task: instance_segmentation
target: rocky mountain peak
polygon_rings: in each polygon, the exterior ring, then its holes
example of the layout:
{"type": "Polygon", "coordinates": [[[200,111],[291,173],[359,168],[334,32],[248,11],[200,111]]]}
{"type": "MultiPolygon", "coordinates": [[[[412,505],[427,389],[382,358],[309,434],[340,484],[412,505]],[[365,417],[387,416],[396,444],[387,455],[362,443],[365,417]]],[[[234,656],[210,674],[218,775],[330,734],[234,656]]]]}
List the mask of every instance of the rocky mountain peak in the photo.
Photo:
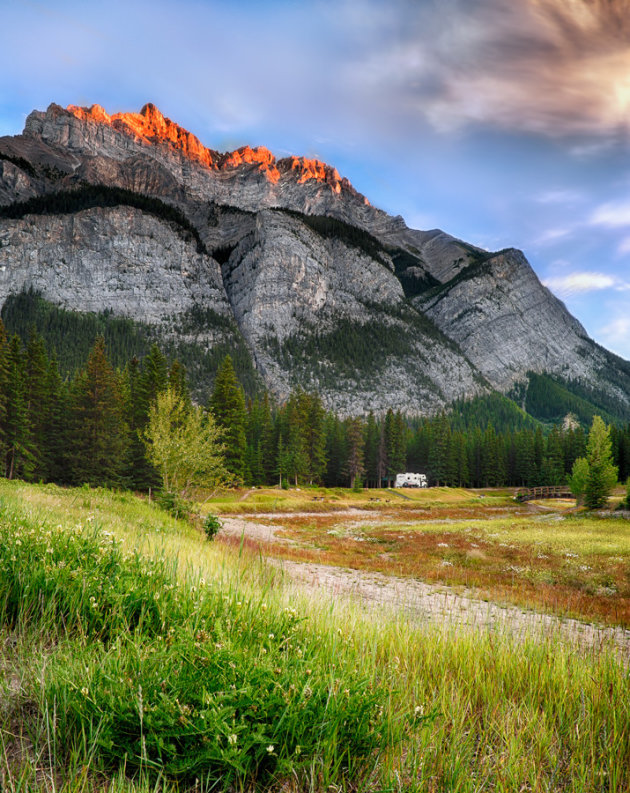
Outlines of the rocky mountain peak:
{"type": "Polygon", "coordinates": [[[218,153],[205,147],[197,137],[163,115],[159,109],[151,103],[146,103],[138,113],[120,112],[110,116],[100,105],[93,105],[89,108],[68,105],[67,111],[78,119],[87,123],[106,125],[135,138],[141,142],[151,145],[166,145],[188,157],[209,167],[217,167],[218,153]]]}
{"type": "Polygon", "coordinates": [[[244,146],[225,154],[211,149],[149,102],[138,112],[109,114],[103,107],[52,106],[29,114],[23,135],[0,139],[0,225],[0,302],[21,291],[35,289],[53,304],[77,311],[110,311],[150,326],[148,331],[195,347],[202,358],[213,345],[233,343],[240,333],[259,375],[280,398],[297,385],[322,391],[329,403],[345,414],[396,407],[411,412],[434,413],[456,399],[487,392],[492,387],[508,393],[533,372],[552,376],[630,416],[630,365],[595,345],[583,328],[541,284],[522,253],[512,249],[491,253],[436,229],[421,232],[369,204],[336,169],[315,158],[293,156],[277,159],[268,148],[244,146]]]}
{"type": "Polygon", "coordinates": [[[102,106],[95,104],[89,107],[70,105],[65,109],[52,103],[45,112],[34,111],[27,120],[25,134],[55,144],[61,143],[75,149],[89,150],[92,155],[102,153],[103,131],[107,130],[115,135],[108,140],[115,148],[125,150],[140,150],[148,154],[146,147],[152,147],[161,153],[175,153],[216,172],[220,172],[253,167],[273,185],[283,177],[300,185],[313,182],[328,186],[333,194],[339,195],[343,193],[358,198],[368,207],[370,203],[354,189],[348,179],[341,177],[337,169],[317,159],[299,156],[294,156],[278,160],[270,150],[264,147],[243,146],[233,151],[224,153],[208,148],[194,135],[166,116],[153,103],[146,103],[139,112],[120,112],[110,115],[102,106]],[[116,134],[124,136],[116,140],[116,134]]]}

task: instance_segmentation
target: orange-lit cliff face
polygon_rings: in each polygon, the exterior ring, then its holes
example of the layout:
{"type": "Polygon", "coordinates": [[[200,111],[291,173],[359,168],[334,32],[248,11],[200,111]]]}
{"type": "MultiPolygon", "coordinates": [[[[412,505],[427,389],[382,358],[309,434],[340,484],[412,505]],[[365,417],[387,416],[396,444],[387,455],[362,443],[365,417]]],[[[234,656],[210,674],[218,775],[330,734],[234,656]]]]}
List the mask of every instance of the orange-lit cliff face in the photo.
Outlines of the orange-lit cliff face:
{"type": "Polygon", "coordinates": [[[276,160],[273,154],[265,147],[258,147],[253,149],[247,145],[222,156],[219,167],[224,168],[237,167],[243,164],[258,164],[259,170],[263,171],[271,182],[276,183],[280,178],[280,174],[276,165],[276,160]]]}
{"type": "Polygon", "coordinates": [[[277,183],[283,173],[293,173],[300,185],[312,180],[328,184],[334,193],[339,194],[343,189],[356,194],[348,180],[341,178],[337,170],[318,160],[301,157],[290,157],[277,161],[273,154],[264,147],[251,148],[247,145],[232,152],[223,154],[205,147],[198,138],[163,115],[152,103],[144,105],[139,113],[118,113],[110,116],[99,104],[86,108],[70,105],[66,109],[76,117],[86,122],[107,125],[151,145],[164,144],[213,170],[225,170],[246,165],[256,165],[271,183],[277,183]]]}
{"type": "Polygon", "coordinates": [[[185,155],[204,164],[209,167],[213,167],[217,153],[208,149],[193,135],[161,114],[159,110],[152,104],[146,104],[139,113],[120,113],[110,116],[100,105],[94,105],[88,109],[70,105],[67,110],[77,117],[85,121],[108,125],[118,130],[131,135],[147,143],[154,144],[160,142],[165,142],[185,155]]]}

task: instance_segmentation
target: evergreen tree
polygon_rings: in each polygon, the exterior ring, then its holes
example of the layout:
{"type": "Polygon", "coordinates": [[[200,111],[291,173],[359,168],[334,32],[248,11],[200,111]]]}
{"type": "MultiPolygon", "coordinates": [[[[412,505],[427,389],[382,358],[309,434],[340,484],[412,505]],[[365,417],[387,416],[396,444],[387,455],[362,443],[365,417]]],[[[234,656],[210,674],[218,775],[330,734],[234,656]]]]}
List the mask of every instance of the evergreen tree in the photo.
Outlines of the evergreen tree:
{"type": "Polygon", "coordinates": [[[450,426],[445,414],[442,414],[433,421],[431,444],[429,455],[429,465],[432,478],[437,486],[447,484],[449,469],[449,461],[451,437],[451,431],[450,426]]]}
{"type": "Polygon", "coordinates": [[[488,425],[482,437],[482,468],[481,477],[484,487],[491,487],[497,486],[500,482],[500,472],[499,449],[498,439],[495,431],[493,425],[488,425]]]}
{"type": "Polygon", "coordinates": [[[49,363],[42,338],[32,329],[26,348],[24,373],[25,383],[26,418],[29,430],[29,446],[32,457],[30,474],[34,480],[48,480],[50,464],[49,433],[50,429],[50,415],[52,409],[48,375],[49,369],[49,363]]]}
{"type": "Polygon", "coordinates": [[[365,448],[364,452],[366,475],[368,486],[377,487],[380,485],[377,468],[378,464],[379,428],[374,416],[373,412],[369,412],[365,430],[365,448]]]}
{"type": "Polygon", "coordinates": [[[6,449],[5,445],[6,439],[6,423],[8,376],[8,342],[4,324],[0,318],[0,458],[3,462],[0,472],[1,476],[5,473],[4,468],[4,462],[6,459],[6,449]]]}
{"type": "Polygon", "coordinates": [[[347,454],[345,433],[343,425],[339,418],[332,413],[327,415],[326,420],[326,448],[327,468],[325,482],[326,486],[332,486],[339,485],[343,480],[346,463],[347,454]]]}
{"type": "Polygon", "coordinates": [[[406,431],[403,417],[400,412],[394,413],[391,407],[387,412],[385,419],[384,434],[386,458],[386,476],[390,479],[394,479],[397,474],[406,471],[406,431]]]}
{"type": "Polygon", "coordinates": [[[153,344],[148,354],[143,360],[142,373],[137,386],[137,394],[138,426],[144,427],[148,421],[150,407],[155,403],[158,394],[166,390],[168,383],[168,365],[165,357],[157,345],[153,344]]]}
{"type": "Polygon", "coordinates": [[[612,458],[609,431],[600,416],[594,416],[588,437],[586,457],[589,469],[584,496],[584,501],[587,508],[592,509],[599,509],[606,505],[609,494],[617,481],[618,470],[612,463],[612,458]]]}
{"type": "Polygon", "coordinates": [[[469,481],[468,456],[466,445],[466,440],[464,434],[460,432],[455,432],[451,434],[448,465],[448,481],[449,485],[458,487],[467,486],[469,481]]]}
{"type": "Polygon", "coordinates": [[[364,431],[363,422],[358,418],[353,418],[346,421],[347,470],[350,486],[351,487],[357,486],[357,482],[361,482],[365,470],[364,465],[364,431]]]}
{"type": "Polygon", "coordinates": [[[61,483],[67,483],[71,482],[69,453],[72,443],[70,432],[68,394],[66,384],[62,382],[56,357],[53,355],[50,360],[47,375],[47,390],[50,400],[47,429],[48,477],[50,481],[61,483]]]}
{"type": "Polygon", "coordinates": [[[541,428],[539,425],[536,429],[534,437],[534,463],[532,475],[530,481],[533,486],[544,484],[542,481],[542,466],[545,446],[541,428]]]}
{"type": "Polygon", "coordinates": [[[553,486],[559,485],[563,484],[565,480],[563,439],[558,426],[554,426],[547,438],[541,478],[543,484],[553,486]]]}
{"type": "Polygon", "coordinates": [[[120,383],[107,358],[104,337],[98,336],[92,349],[85,368],[78,373],[73,383],[72,394],[72,406],[74,435],[73,464],[74,481],[95,485],[104,484],[110,486],[120,484],[125,462],[126,440],[126,428],[124,422],[120,383]]]}
{"type": "Polygon", "coordinates": [[[269,482],[273,481],[273,475],[277,462],[275,458],[276,442],[276,435],[273,417],[269,400],[268,394],[265,392],[261,405],[261,422],[260,443],[262,462],[262,467],[264,474],[264,481],[269,482]]]}
{"type": "Polygon", "coordinates": [[[263,462],[262,442],[264,409],[257,397],[253,402],[248,403],[246,422],[246,459],[245,463],[246,473],[246,483],[253,485],[262,485],[265,481],[265,473],[263,462]]]}
{"type": "Polygon", "coordinates": [[[6,356],[5,413],[4,434],[4,475],[9,479],[27,476],[32,466],[32,456],[29,441],[29,433],[25,375],[25,361],[20,340],[17,336],[13,336],[8,345],[6,356]]]}
{"type": "Polygon", "coordinates": [[[311,394],[306,397],[306,414],[303,432],[305,436],[305,444],[308,461],[308,475],[310,483],[321,483],[326,469],[326,446],[325,423],[325,411],[320,396],[316,394],[311,394]]]}
{"type": "Polygon", "coordinates": [[[246,414],[243,390],[238,382],[233,366],[231,357],[227,354],[218,370],[209,406],[218,425],[222,430],[222,436],[225,447],[225,465],[227,470],[232,476],[235,482],[239,483],[243,481],[245,476],[246,430],[246,414]]]}
{"type": "MultiPolygon", "coordinates": [[[[148,458],[143,433],[147,425],[150,407],[155,401],[158,392],[152,393],[159,385],[161,378],[148,378],[141,368],[140,361],[134,356],[129,362],[125,370],[123,381],[125,416],[128,429],[126,462],[122,475],[126,486],[141,491],[157,490],[160,486],[161,480],[158,471],[148,458]]],[[[153,353],[153,367],[158,357],[153,353]]]]}
{"type": "Polygon", "coordinates": [[[173,362],[169,370],[168,377],[168,387],[174,391],[187,405],[191,404],[190,392],[187,384],[186,371],[185,366],[176,359],[173,362]]]}

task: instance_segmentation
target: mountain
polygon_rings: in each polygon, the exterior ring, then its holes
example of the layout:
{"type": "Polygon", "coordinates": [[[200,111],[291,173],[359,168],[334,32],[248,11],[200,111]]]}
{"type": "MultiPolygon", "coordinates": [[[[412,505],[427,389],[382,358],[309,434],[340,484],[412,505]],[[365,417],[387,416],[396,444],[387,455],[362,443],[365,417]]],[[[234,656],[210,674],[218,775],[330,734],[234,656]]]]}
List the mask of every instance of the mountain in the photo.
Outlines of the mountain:
{"type": "Polygon", "coordinates": [[[244,147],[225,154],[211,149],[148,103],[139,113],[108,114],[100,107],[53,106],[29,115],[22,135],[0,138],[0,303],[6,307],[29,289],[60,310],[131,319],[148,337],[187,351],[188,366],[201,399],[211,383],[212,367],[202,363],[217,350],[239,348],[264,383],[282,399],[296,385],[321,390],[328,405],[345,414],[396,408],[411,413],[434,413],[457,400],[502,391],[523,400],[533,373],[552,378],[557,387],[606,408],[612,415],[630,417],[630,365],[597,345],[566,309],[539,281],[522,252],[510,249],[491,254],[437,230],[419,231],[376,208],[330,165],[300,156],[276,159],[268,149],[244,147]]]}

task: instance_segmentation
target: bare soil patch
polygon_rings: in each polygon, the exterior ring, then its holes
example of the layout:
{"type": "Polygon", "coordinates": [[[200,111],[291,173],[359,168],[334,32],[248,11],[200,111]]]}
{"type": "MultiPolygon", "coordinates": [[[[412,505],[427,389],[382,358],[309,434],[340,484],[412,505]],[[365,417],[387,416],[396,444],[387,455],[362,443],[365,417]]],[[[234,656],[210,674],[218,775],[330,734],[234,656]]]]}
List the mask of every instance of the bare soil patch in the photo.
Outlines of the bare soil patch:
{"type": "MultiPolygon", "coordinates": [[[[626,662],[630,664],[630,630],[615,626],[602,626],[586,621],[567,618],[514,605],[500,605],[503,601],[511,599],[509,591],[503,586],[495,588],[494,597],[488,596],[487,587],[477,588],[458,587],[458,591],[448,585],[417,580],[405,570],[406,575],[396,575],[396,569],[400,567],[398,555],[383,544],[392,531],[380,532],[379,543],[358,543],[347,537],[334,538],[340,553],[355,546],[356,551],[348,550],[348,561],[352,560],[352,566],[332,563],[322,564],[312,559],[324,559],[330,563],[329,555],[321,548],[306,546],[294,527],[298,519],[307,520],[312,516],[291,514],[264,518],[264,522],[238,518],[222,518],[223,528],[220,533],[228,542],[235,542],[237,538],[249,547],[263,552],[271,563],[283,569],[289,576],[308,588],[329,590],[334,596],[350,597],[368,607],[395,611],[415,620],[452,629],[495,631],[508,631],[517,637],[533,635],[542,639],[556,636],[597,653],[604,647],[612,647],[626,662]]],[[[471,563],[485,563],[488,547],[475,544],[473,549],[458,548],[471,563]]],[[[365,521],[357,519],[358,509],[344,515],[354,519],[344,523],[345,529],[351,532],[365,521]]],[[[316,515],[317,529],[325,529],[329,519],[339,523],[339,514],[326,516],[316,515]]],[[[433,534],[430,539],[431,545],[452,543],[453,538],[433,534]]],[[[546,601],[537,602],[534,597],[531,606],[545,609],[546,601]]],[[[381,521],[383,514],[374,514],[369,518],[381,521]]],[[[509,550],[511,556],[518,551],[513,545],[509,550]]],[[[327,538],[332,532],[323,531],[327,538]]]]}

